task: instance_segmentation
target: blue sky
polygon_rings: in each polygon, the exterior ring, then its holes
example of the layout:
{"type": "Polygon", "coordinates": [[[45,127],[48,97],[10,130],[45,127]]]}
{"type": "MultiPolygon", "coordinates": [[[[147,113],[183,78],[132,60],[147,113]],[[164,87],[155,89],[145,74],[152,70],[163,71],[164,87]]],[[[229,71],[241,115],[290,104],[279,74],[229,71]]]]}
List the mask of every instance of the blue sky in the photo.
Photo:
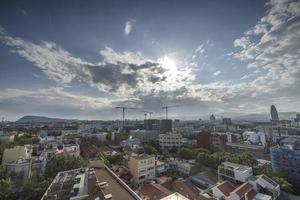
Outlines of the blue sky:
{"type": "MultiPolygon", "coordinates": [[[[14,120],[23,115],[44,115],[56,117],[87,119],[110,119],[119,118],[120,114],[114,106],[129,106],[154,111],[158,118],[163,117],[161,107],[165,105],[182,105],[169,113],[172,117],[195,118],[212,113],[221,114],[237,114],[268,111],[271,104],[275,104],[280,111],[298,111],[300,99],[299,81],[300,77],[300,19],[300,3],[296,1],[282,0],[260,1],[203,1],[25,1],[2,1],[0,7],[0,93],[0,113],[8,119],[14,120]]],[[[129,119],[142,118],[143,114],[132,110],[128,115],[129,119]]]]}

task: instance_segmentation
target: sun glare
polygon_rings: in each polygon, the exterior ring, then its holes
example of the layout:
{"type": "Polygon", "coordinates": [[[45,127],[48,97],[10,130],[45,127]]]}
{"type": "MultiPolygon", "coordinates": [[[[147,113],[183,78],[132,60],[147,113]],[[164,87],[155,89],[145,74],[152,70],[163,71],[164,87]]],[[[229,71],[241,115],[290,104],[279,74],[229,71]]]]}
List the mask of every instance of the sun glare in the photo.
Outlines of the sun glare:
{"type": "Polygon", "coordinates": [[[164,56],[164,57],[160,59],[160,62],[165,69],[169,71],[172,75],[175,75],[177,72],[177,65],[175,60],[167,56],[164,56]]]}

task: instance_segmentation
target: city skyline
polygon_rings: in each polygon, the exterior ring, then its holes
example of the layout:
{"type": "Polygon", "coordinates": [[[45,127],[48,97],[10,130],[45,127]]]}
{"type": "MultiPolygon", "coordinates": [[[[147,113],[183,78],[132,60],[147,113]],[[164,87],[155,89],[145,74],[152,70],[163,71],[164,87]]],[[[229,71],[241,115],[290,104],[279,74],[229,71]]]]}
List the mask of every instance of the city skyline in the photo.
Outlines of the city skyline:
{"type": "MultiPolygon", "coordinates": [[[[120,1],[91,1],[86,4],[80,1],[64,2],[57,4],[53,2],[2,2],[0,8],[0,65],[1,69],[0,82],[0,113],[11,121],[26,115],[40,115],[52,117],[87,119],[120,119],[120,111],[115,109],[116,106],[126,106],[153,111],[155,116],[164,116],[163,105],[181,105],[171,110],[171,115],[194,116],[228,113],[238,114],[268,112],[270,105],[274,104],[280,112],[294,112],[300,105],[300,2],[272,0],[270,1],[231,1],[221,4],[216,1],[120,1]]],[[[143,118],[143,114],[132,111],[131,117],[143,118]]]]}

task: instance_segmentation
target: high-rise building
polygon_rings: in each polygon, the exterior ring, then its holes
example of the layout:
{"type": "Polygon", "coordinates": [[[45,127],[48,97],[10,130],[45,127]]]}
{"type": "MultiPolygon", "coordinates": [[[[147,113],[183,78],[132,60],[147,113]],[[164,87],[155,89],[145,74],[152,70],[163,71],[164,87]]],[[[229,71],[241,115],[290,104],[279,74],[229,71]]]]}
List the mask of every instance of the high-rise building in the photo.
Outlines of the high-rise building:
{"type": "Polygon", "coordinates": [[[206,130],[204,130],[200,132],[197,137],[197,143],[198,147],[203,148],[209,150],[211,149],[211,145],[210,136],[211,136],[209,132],[206,130]]]}
{"type": "Polygon", "coordinates": [[[162,119],[160,123],[160,129],[161,133],[173,132],[172,131],[172,120],[170,119],[162,119]]]}
{"type": "Polygon", "coordinates": [[[289,137],[281,141],[282,146],[272,147],[270,150],[272,169],[275,171],[279,171],[284,173],[288,179],[288,180],[294,187],[295,191],[300,190],[300,139],[295,137],[289,137]]]}
{"type": "Polygon", "coordinates": [[[144,122],[144,126],[145,130],[158,130],[156,129],[160,127],[160,123],[159,120],[155,119],[145,119],[144,122]]]}
{"type": "Polygon", "coordinates": [[[277,110],[275,106],[273,105],[271,105],[270,110],[271,118],[272,122],[279,122],[279,118],[277,110]]]}

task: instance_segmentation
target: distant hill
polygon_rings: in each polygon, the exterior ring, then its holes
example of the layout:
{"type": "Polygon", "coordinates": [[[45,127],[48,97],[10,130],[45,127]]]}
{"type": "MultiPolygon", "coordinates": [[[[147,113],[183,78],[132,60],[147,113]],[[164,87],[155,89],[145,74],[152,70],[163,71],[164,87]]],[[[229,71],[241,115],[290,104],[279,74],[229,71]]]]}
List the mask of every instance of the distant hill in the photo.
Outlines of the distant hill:
{"type": "MultiPolygon", "coordinates": [[[[258,121],[270,121],[271,115],[270,117],[270,113],[255,113],[251,114],[247,114],[233,117],[233,119],[238,120],[258,121]]],[[[280,120],[289,120],[296,117],[296,114],[300,114],[297,112],[279,112],[278,115],[280,120]]]]}
{"type": "Polygon", "coordinates": [[[66,119],[52,118],[50,118],[42,116],[24,116],[22,117],[15,122],[20,123],[28,123],[32,122],[39,123],[37,122],[44,123],[61,122],[66,121],[70,121],[66,119]]]}

